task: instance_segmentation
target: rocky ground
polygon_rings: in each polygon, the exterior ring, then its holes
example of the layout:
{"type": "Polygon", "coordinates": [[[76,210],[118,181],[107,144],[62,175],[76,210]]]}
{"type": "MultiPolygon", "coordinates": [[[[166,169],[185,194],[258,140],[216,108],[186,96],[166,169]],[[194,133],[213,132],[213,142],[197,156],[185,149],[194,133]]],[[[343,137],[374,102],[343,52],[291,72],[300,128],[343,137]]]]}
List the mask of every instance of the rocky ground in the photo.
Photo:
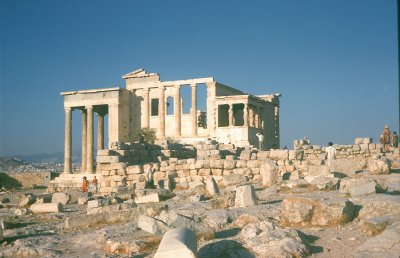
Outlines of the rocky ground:
{"type": "Polygon", "coordinates": [[[400,175],[398,170],[393,170],[391,174],[373,175],[363,170],[353,177],[338,178],[333,175],[308,177],[303,179],[287,180],[266,188],[257,183],[248,182],[244,175],[230,175],[223,179],[224,184],[219,186],[212,181],[192,183],[189,189],[169,191],[165,190],[128,190],[107,196],[94,195],[90,196],[73,189],[64,195],[53,195],[46,193],[46,189],[27,189],[14,192],[2,192],[0,198],[0,215],[3,222],[3,238],[0,242],[0,257],[153,257],[165,232],[174,227],[188,227],[197,233],[197,257],[400,257],[400,175]],[[33,203],[46,203],[55,202],[65,204],[56,212],[46,212],[42,206],[39,212],[32,213],[35,209],[33,203]]]}

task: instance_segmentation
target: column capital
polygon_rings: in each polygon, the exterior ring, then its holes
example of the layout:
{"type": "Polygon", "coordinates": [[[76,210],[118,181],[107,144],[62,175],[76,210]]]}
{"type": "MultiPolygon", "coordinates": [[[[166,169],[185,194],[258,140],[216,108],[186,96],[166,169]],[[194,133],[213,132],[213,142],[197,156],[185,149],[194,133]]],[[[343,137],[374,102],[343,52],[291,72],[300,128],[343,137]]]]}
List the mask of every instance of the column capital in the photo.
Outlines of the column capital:
{"type": "Polygon", "coordinates": [[[64,110],[67,112],[72,110],[72,108],[70,107],[64,107],[64,110]]]}
{"type": "Polygon", "coordinates": [[[93,110],[93,106],[91,105],[85,106],[85,109],[88,110],[90,109],[93,110]]]}
{"type": "Polygon", "coordinates": [[[197,87],[197,84],[195,83],[191,83],[190,86],[193,87],[197,87]]]}

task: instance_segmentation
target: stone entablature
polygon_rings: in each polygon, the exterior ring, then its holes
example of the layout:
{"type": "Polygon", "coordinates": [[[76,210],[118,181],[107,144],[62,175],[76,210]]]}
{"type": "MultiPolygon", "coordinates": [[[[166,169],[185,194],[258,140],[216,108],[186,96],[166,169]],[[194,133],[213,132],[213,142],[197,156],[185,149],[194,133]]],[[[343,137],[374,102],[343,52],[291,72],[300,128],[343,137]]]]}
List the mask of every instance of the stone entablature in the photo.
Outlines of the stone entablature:
{"type": "Polygon", "coordinates": [[[156,130],[158,140],[169,138],[182,143],[191,143],[201,139],[212,138],[224,143],[232,143],[238,146],[248,146],[257,143],[256,132],[264,132],[264,144],[266,149],[279,147],[279,100],[280,94],[254,96],[215,81],[213,77],[171,81],[161,81],[158,73],[148,73],[143,69],[139,69],[123,76],[126,82],[126,89],[116,87],[112,88],[64,92],[60,93],[64,98],[65,120],[65,173],[71,173],[72,119],[73,110],[80,110],[82,118],[82,163],[81,172],[95,173],[94,160],[95,155],[94,144],[94,122],[93,115],[97,114],[97,142],[98,150],[104,149],[104,117],[108,114],[108,149],[112,142],[132,142],[135,134],[142,128],[152,128],[156,130]],[[181,91],[182,86],[189,86],[191,90],[190,114],[184,114],[183,109],[187,103],[183,103],[181,91]],[[206,87],[207,95],[205,110],[199,110],[197,97],[199,85],[206,87]],[[168,104],[174,104],[172,114],[168,114],[168,104]],[[174,100],[169,103],[167,99],[174,100]]]}

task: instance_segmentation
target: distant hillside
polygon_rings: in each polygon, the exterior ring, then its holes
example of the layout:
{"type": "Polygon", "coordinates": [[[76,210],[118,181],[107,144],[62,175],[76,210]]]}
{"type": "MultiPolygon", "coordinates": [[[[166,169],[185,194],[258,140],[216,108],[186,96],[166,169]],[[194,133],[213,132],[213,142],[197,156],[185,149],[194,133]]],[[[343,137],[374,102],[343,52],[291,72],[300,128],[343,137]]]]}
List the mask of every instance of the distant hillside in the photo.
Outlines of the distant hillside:
{"type": "MultiPolygon", "coordinates": [[[[57,163],[64,163],[64,153],[62,152],[57,152],[55,153],[36,154],[32,155],[20,155],[14,156],[17,158],[23,160],[25,160],[32,163],[50,163],[48,162],[57,163]]],[[[80,162],[81,156],[80,152],[76,151],[72,153],[72,162],[75,163],[80,162]]]]}
{"type": "Polygon", "coordinates": [[[26,165],[29,164],[29,163],[21,159],[13,157],[14,158],[6,157],[0,157],[0,171],[4,171],[13,170],[13,169],[22,165],[26,165]]]}

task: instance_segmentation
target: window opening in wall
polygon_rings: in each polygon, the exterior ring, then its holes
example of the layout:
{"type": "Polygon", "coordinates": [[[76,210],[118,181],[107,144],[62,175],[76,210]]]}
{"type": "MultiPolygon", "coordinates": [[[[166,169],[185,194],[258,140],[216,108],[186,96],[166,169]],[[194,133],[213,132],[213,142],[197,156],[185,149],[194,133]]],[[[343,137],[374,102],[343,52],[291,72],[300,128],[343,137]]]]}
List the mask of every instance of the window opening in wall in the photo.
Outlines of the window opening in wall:
{"type": "Polygon", "coordinates": [[[197,84],[197,110],[200,112],[197,112],[198,116],[198,127],[200,127],[206,129],[207,127],[207,85],[204,83],[201,83],[197,84]]]}
{"type": "Polygon", "coordinates": [[[192,108],[191,95],[191,86],[189,85],[181,85],[180,94],[181,92],[182,108],[182,114],[190,114],[191,106],[192,108]]]}
{"type": "Polygon", "coordinates": [[[168,96],[170,97],[167,97],[167,103],[166,101],[167,109],[167,115],[173,115],[174,113],[174,98],[172,96],[168,96]]]}
{"type": "Polygon", "coordinates": [[[158,116],[159,103],[159,99],[151,99],[151,116],[158,116]]]}
{"type": "Polygon", "coordinates": [[[236,126],[243,126],[244,124],[244,104],[233,104],[233,125],[236,126]]]}
{"type": "Polygon", "coordinates": [[[218,105],[218,126],[221,127],[228,127],[229,125],[229,106],[228,104],[224,104],[222,105],[218,105]]]}

